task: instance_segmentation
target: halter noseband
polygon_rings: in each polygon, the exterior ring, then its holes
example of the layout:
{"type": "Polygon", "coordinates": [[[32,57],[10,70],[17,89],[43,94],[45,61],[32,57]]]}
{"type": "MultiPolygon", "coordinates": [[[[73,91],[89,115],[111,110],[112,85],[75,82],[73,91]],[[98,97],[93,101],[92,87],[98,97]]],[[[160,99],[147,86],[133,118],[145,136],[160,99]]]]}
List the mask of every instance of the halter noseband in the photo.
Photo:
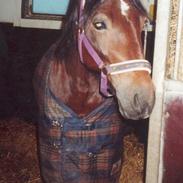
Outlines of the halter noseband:
{"type": "Polygon", "coordinates": [[[107,75],[114,75],[128,72],[137,71],[145,71],[149,72],[150,75],[151,71],[151,67],[150,62],[144,59],[140,59],[130,60],[124,61],[117,63],[106,65],[104,63],[101,59],[98,54],[93,47],[90,42],[87,38],[85,34],[84,30],[82,27],[83,16],[82,16],[85,4],[85,0],[81,0],[80,3],[79,16],[79,20],[78,39],[78,48],[81,62],[84,63],[83,55],[82,50],[82,45],[84,45],[88,52],[95,62],[100,70],[101,70],[101,75],[100,90],[103,95],[108,96],[106,97],[113,96],[109,93],[109,89],[107,75]]]}

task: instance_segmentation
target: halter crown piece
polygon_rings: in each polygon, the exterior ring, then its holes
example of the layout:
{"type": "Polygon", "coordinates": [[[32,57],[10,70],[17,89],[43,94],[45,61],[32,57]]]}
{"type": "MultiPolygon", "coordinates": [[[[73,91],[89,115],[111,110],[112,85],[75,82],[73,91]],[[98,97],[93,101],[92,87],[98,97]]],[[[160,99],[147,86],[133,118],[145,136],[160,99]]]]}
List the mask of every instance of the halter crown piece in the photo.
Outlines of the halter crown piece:
{"type": "Polygon", "coordinates": [[[109,93],[109,89],[107,75],[114,75],[128,72],[137,71],[145,71],[149,72],[150,75],[151,71],[151,67],[150,62],[144,59],[140,59],[130,60],[124,61],[117,63],[106,65],[104,63],[101,59],[98,54],[93,47],[90,42],[87,38],[85,34],[84,29],[82,26],[83,16],[83,12],[86,0],[80,0],[79,19],[78,39],[78,48],[81,62],[84,63],[83,55],[82,50],[82,46],[86,46],[85,47],[90,55],[93,59],[97,65],[101,72],[101,76],[100,89],[101,93],[105,96],[108,97],[113,96],[109,93]]]}

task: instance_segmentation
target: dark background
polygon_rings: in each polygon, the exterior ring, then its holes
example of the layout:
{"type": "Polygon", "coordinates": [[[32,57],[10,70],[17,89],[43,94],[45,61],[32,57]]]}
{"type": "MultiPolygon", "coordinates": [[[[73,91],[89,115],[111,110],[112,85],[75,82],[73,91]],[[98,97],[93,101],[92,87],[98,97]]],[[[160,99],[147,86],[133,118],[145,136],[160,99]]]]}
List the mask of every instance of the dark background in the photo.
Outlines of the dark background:
{"type": "Polygon", "coordinates": [[[14,27],[10,24],[0,24],[0,118],[3,118],[11,116],[15,116],[22,117],[27,119],[31,119],[36,117],[36,113],[37,111],[35,99],[32,84],[32,80],[35,69],[37,64],[40,60],[44,53],[49,47],[60,35],[61,31],[59,30],[30,29],[24,28],[18,28],[14,27]]]}

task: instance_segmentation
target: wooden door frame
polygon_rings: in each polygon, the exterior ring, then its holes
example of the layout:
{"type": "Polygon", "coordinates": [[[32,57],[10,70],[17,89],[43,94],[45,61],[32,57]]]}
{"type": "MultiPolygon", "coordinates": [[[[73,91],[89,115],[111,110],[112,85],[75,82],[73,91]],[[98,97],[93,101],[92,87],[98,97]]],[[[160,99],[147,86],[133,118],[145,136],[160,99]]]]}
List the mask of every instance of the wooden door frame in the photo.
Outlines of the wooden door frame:
{"type": "Polygon", "coordinates": [[[150,118],[149,125],[148,145],[147,156],[146,180],[146,183],[156,183],[160,182],[161,176],[159,173],[160,163],[161,145],[162,133],[161,135],[162,123],[163,104],[164,92],[164,83],[165,77],[166,61],[168,46],[167,44],[168,40],[168,29],[169,25],[170,7],[170,0],[159,0],[157,3],[156,25],[155,38],[154,58],[153,63],[153,81],[155,85],[156,89],[156,101],[154,109],[150,118]]]}

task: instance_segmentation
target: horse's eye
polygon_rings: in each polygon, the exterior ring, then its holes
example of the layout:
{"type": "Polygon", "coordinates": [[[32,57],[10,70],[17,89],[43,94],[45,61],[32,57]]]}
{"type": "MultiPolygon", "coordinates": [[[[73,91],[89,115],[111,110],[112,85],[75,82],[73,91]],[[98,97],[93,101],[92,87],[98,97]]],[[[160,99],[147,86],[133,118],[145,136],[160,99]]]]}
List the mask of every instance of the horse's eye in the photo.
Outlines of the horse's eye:
{"type": "Polygon", "coordinates": [[[107,28],[106,24],[103,22],[96,22],[95,21],[94,26],[97,30],[102,30],[107,28]]]}

